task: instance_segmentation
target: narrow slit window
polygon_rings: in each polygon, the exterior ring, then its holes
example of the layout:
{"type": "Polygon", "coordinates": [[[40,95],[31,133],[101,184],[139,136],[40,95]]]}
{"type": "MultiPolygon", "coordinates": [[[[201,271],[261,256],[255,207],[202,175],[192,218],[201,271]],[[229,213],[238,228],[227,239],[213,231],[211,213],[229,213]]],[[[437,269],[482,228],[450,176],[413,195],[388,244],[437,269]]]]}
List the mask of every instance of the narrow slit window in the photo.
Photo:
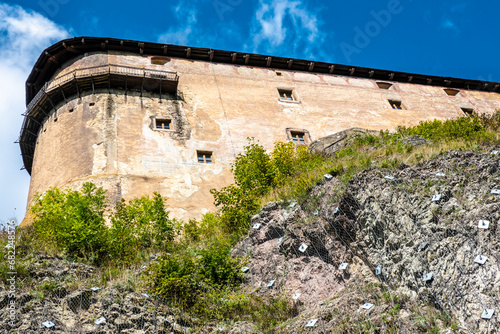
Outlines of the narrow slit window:
{"type": "Polygon", "coordinates": [[[383,82],[378,82],[376,83],[378,87],[378,88],[387,90],[391,88],[393,85],[391,83],[383,82]]]}
{"type": "Polygon", "coordinates": [[[388,101],[392,108],[393,109],[399,110],[403,110],[404,108],[404,107],[401,101],[394,100],[390,100],[388,101]]]}
{"type": "Polygon", "coordinates": [[[306,144],[305,137],[305,133],[303,132],[292,131],[291,133],[292,141],[297,144],[306,144]]]}
{"type": "Polygon", "coordinates": [[[469,116],[473,116],[474,112],[474,109],[470,108],[461,108],[462,111],[465,115],[471,117],[469,116]]]}
{"type": "Polygon", "coordinates": [[[282,72],[277,71],[275,72],[276,76],[282,76],[282,72]]]}
{"type": "Polygon", "coordinates": [[[156,129],[161,130],[169,130],[171,129],[172,121],[169,119],[156,119],[156,129]]]}
{"type": "Polygon", "coordinates": [[[282,101],[295,101],[297,100],[293,90],[285,89],[278,89],[279,94],[281,102],[282,101]]]}
{"type": "Polygon", "coordinates": [[[456,89],[444,89],[445,93],[449,96],[456,96],[460,91],[456,89]]]}
{"type": "Polygon", "coordinates": [[[197,151],[197,158],[199,163],[210,164],[213,162],[212,156],[212,152],[206,151],[197,151]]]}

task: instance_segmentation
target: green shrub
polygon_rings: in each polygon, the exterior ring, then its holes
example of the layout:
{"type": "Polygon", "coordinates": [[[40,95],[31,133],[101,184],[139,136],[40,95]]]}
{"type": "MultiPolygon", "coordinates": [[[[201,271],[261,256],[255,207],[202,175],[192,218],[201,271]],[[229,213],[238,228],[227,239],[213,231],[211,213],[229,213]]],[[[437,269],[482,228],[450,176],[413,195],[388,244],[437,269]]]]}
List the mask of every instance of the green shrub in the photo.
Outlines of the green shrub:
{"type": "Polygon", "coordinates": [[[226,243],[225,245],[217,244],[210,245],[209,248],[200,251],[201,258],[199,261],[199,272],[201,279],[211,285],[224,286],[235,286],[241,281],[243,274],[240,269],[242,266],[242,258],[233,258],[230,254],[230,245],[226,243]]]}
{"type": "Polygon", "coordinates": [[[230,241],[231,237],[230,235],[224,235],[223,225],[221,226],[220,216],[213,212],[209,212],[204,215],[200,221],[197,221],[193,219],[183,225],[184,241],[188,243],[205,242],[210,242],[222,236],[230,241]]]}
{"type": "Polygon", "coordinates": [[[403,127],[398,130],[405,135],[416,135],[435,141],[442,140],[459,139],[457,138],[470,139],[484,137],[486,133],[485,121],[487,120],[486,116],[481,117],[475,116],[470,117],[463,117],[455,119],[442,120],[434,119],[436,120],[425,121],[414,127],[408,128],[403,127]]]}
{"type": "Polygon", "coordinates": [[[145,196],[131,200],[127,203],[123,200],[116,205],[113,212],[109,210],[105,195],[105,191],[91,183],[85,183],[81,191],[69,190],[63,191],[56,188],[51,188],[42,196],[37,195],[36,203],[30,208],[34,216],[33,229],[37,239],[32,241],[56,252],[63,253],[71,258],[81,260],[95,264],[102,264],[110,260],[123,264],[128,264],[138,260],[141,254],[154,251],[165,250],[172,243],[178,229],[178,223],[174,220],[170,220],[166,211],[164,200],[159,194],[155,193],[152,198],[145,196]],[[111,228],[106,227],[105,220],[106,213],[110,217],[112,224],[111,228]]]}
{"type": "Polygon", "coordinates": [[[147,249],[164,250],[171,244],[178,229],[177,221],[169,219],[169,214],[165,209],[165,205],[164,200],[159,193],[154,193],[153,197],[145,196],[131,200],[127,203],[123,199],[116,204],[114,213],[111,217],[112,225],[109,231],[109,238],[111,253],[114,259],[120,259],[126,262],[131,262],[137,254],[138,251],[147,249]]]}
{"type": "Polygon", "coordinates": [[[42,196],[37,196],[35,204],[31,208],[35,218],[33,225],[36,234],[48,244],[53,242],[55,246],[72,258],[87,260],[92,259],[92,262],[98,263],[106,257],[108,250],[108,230],[105,225],[104,213],[106,208],[105,191],[91,183],[85,183],[81,192],[70,190],[64,192],[56,188],[51,188],[42,196]]]}
{"type": "Polygon", "coordinates": [[[149,267],[148,272],[146,276],[146,280],[149,285],[152,292],[162,297],[170,300],[176,305],[189,308],[195,305],[201,289],[200,281],[197,276],[197,266],[193,258],[176,254],[164,254],[158,261],[149,267]]]}
{"type": "MultiPolygon", "coordinates": [[[[272,190],[288,183],[294,176],[298,176],[322,164],[327,158],[310,154],[306,146],[300,146],[296,148],[294,143],[276,143],[271,153],[266,153],[265,149],[249,137],[249,145],[245,147],[244,152],[238,155],[232,167],[235,183],[219,190],[211,189],[215,205],[220,206],[219,211],[222,223],[230,233],[242,234],[249,226],[249,219],[260,207],[262,198],[272,190]]],[[[301,194],[310,184],[308,174],[305,179],[299,177],[294,181],[299,187],[301,194]],[[301,188],[301,183],[306,186],[301,188]]]]}
{"type": "Polygon", "coordinates": [[[241,282],[243,274],[240,269],[246,261],[242,258],[233,258],[230,254],[229,242],[213,243],[205,249],[175,253],[171,254],[167,253],[163,254],[158,261],[150,265],[145,276],[145,281],[150,291],[170,301],[177,306],[190,309],[197,312],[202,312],[204,301],[210,294],[218,294],[230,287],[235,287],[241,282]]]}
{"type": "Polygon", "coordinates": [[[269,168],[271,159],[262,146],[249,139],[249,145],[245,147],[244,152],[239,154],[232,166],[232,172],[236,183],[223,188],[219,191],[212,189],[211,192],[214,197],[214,202],[216,206],[220,206],[221,221],[229,232],[242,233],[248,226],[248,221],[250,217],[260,206],[260,198],[270,190],[273,184],[273,171],[269,168]]]}

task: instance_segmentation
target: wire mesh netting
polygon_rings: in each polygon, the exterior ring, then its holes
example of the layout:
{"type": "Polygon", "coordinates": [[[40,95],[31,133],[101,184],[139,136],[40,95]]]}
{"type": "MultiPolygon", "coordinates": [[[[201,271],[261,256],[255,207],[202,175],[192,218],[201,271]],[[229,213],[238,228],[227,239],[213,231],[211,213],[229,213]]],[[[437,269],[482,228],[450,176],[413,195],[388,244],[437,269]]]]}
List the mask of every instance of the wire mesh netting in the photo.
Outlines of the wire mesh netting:
{"type": "Polygon", "coordinates": [[[212,304],[220,306],[222,315],[207,319],[178,307],[183,293],[165,300],[149,292],[143,282],[143,275],[149,264],[158,260],[159,253],[138,267],[122,270],[102,269],[52,256],[36,255],[24,271],[17,268],[15,294],[11,295],[9,281],[5,280],[0,296],[3,332],[36,333],[42,332],[67,333],[265,333],[404,333],[437,332],[441,329],[472,333],[495,333],[498,329],[498,306],[500,302],[499,246],[500,187],[497,155],[455,152],[442,155],[440,162],[433,161],[417,166],[403,166],[396,170],[373,168],[358,174],[346,183],[325,174],[324,180],[313,188],[304,202],[269,203],[252,220],[248,235],[233,248],[232,255],[246,257],[248,261],[241,269],[245,279],[239,289],[273,306],[260,312],[254,311],[235,317],[223,312],[222,308],[237,301],[214,295],[212,304]]]}

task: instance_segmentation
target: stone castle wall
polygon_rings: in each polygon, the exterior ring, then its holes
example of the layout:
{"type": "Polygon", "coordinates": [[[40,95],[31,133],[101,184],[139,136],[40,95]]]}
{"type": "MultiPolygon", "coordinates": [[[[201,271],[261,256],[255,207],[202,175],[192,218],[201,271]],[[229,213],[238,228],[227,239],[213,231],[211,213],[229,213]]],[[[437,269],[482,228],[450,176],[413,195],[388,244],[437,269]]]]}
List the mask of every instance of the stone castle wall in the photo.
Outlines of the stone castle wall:
{"type": "Polygon", "coordinates": [[[34,158],[28,205],[32,203],[35,193],[42,193],[51,186],[77,188],[88,180],[107,189],[111,203],[123,198],[128,199],[157,191],[169,198],[167,203],[174,217],[185,219],[198,218],[204,213],[214,209],[210,189],[222,187],[232,182],[230,164],[247,143],[247,137],[254,137],[269,150],[276,141],[290,141],[290,130],[304,132],[308,142],[348,128],[357,127],[375,130],[392,129],[399,125],[413,125],[423,120],[452,118],[464,115],[461,108],[470,108],[479,113],[492,113],[500,108],[500,93],[461,90],[457,96],[448,96],[442,87],[427,86],[394,82],[390,89],[380,89],[375,80],[320,74],[223,64],[172,58],[163,65],[152,65],[150,57],[110,51],[81,56],[65,64],[55,77],[60,76],[74,69],[98,65],[113,64],[178,72],[179,78],[177,96],[164,94],[160,100],[159,95],[146,92],[142,96],[137,92],[120,90],[85,92],[81,98],[73,97],[58,105],[55,112],[44,122],[39,134],[34,158]],[[202,164],[197,162],[197,151],[213,152],[213,164],[202,164]],[[155,119],[170,119],[172,130],[155,130],[155,119]],[[281,101],[278,89],[293,90],[294,101],[281,101]],[[388,100],[401,101],[404,109],[393,109],[388,100]]]}

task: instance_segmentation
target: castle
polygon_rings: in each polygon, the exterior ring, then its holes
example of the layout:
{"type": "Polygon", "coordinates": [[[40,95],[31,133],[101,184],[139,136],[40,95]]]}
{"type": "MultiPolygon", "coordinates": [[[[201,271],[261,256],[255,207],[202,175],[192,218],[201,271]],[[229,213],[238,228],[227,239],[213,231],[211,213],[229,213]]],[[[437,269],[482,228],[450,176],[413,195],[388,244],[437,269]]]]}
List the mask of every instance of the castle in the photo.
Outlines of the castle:
{"type": "Polygon", "coordinates": [[[185,219],[198,218],[204,213],[214,209],[210,188],[220,188],[232,182],[230,164],[247,143],[247,137],[253,137],[269,150],[276,141],[292,141],[298,144],[308,144],[317,139],[353,127],[376,130],[393,129],[399,125],[413,125],[423,120],[452,118],[474,113],[492,113],[500,108],[499,83],[431,76],[262,55],[107,38],[79,37],[61,41],[47,48],[40,56],[26,82],[26,96],[27,108],[19,139],[24,166],[31,176],[28,205],[32,204],[35,194],[44,192],[50,187],[67,187],[76,188],[89,181],[106,189],[112,203],[122,198],[128,199],[157,191],[168,198],[168,206],[172,216],[185,219]]]}

